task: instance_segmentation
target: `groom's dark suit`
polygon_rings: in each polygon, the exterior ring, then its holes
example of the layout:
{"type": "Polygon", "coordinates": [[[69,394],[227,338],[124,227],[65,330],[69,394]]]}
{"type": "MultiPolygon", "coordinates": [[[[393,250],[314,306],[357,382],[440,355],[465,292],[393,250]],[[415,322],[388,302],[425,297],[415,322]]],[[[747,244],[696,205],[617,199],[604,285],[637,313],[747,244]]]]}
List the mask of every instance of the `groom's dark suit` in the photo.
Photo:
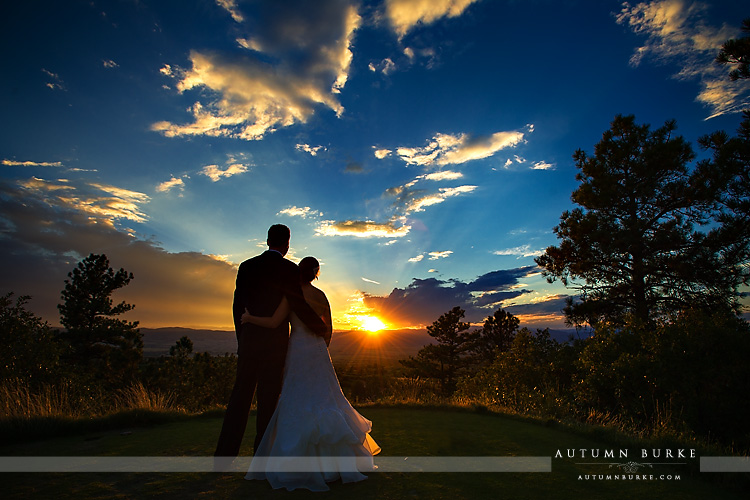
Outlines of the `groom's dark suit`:
{"type": "Polygon", "coordinates": [[[242,263],[238,269],[233,307],[234,321],[238,344],[238,363],[236,381],[230,398],[215,455],[222,457],[237,456],[244,433],[254,392],[257,384],[257,403],[256,434],[254,445],[256,450],[275,408],[282,386],[283,370],[289,338],[289,323],[285,321],[275,329],[269,329],[249,324],[241,325],[241,317],[246,307],[255,316],[272,316],[285,295],[292,310],[315,334],[326,336],[327,326],[305,301],[300,287],[298,267],[273,249],[242,263]]]}

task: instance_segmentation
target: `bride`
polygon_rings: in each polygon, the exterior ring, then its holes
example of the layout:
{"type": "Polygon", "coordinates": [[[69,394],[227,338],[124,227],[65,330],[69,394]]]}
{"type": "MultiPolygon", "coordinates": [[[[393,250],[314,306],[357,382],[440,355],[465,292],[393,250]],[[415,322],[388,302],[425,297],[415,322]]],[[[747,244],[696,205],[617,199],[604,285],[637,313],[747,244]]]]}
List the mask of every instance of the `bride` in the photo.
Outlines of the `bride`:
{"type": "Polygon", "coordinates": [[[360,472],[374,470],[373,457],[381,449],[369,434],[373,425],[353,408],[342,392],[327,349],[332,331],[331,309],[325,294],[311,283],[319,274],[319,263],[314,257],[306,257],[299,263],[301,284],[304,298],[329,327],[329,333],[325,339],[310,332],[302,321],[291,310],[285,297],[271,317],[251,316],[247,311],[242,317],[242,323],[251,323],[268,328],[274,328],[289,316],[292,327],[284,369],[282,390],[274,413],[252,460],[246,479],[266,479],[274,489],[283,488],[290,490],[304,488],[314,491],[328,491],[326,483],[341,479],[344,483],[364,480],[368,477],[360,472]]]}

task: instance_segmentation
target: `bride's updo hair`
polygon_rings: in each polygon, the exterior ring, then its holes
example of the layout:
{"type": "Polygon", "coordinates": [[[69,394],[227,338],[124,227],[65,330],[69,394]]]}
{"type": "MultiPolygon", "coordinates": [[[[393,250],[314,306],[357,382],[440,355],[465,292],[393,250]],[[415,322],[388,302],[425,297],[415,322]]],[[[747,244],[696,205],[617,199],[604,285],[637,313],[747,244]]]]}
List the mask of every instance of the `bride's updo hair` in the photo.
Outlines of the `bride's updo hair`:
{"type": "Polygon", "coordinates": [[[318,261],[314,257],[308,256],[301,260],[298,266],[300,270],[300,281],[304,283],[309,283],[316,279],[319,273],[320,265],[318,261]]]}

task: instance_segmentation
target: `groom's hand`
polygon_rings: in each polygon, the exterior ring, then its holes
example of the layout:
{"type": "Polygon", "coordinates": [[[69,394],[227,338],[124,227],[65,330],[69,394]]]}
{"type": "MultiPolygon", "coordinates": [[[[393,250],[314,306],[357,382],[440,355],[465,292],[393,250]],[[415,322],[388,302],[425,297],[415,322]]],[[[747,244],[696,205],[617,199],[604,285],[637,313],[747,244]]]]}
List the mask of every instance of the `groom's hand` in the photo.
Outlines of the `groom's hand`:
{"type": "Polygon", "coordinates": [[[244,312],[241,317],[241,324],[245,324],[250,323],[250,318],[251,316],[247,308],[246,309],[245,307],[244,312]]]}

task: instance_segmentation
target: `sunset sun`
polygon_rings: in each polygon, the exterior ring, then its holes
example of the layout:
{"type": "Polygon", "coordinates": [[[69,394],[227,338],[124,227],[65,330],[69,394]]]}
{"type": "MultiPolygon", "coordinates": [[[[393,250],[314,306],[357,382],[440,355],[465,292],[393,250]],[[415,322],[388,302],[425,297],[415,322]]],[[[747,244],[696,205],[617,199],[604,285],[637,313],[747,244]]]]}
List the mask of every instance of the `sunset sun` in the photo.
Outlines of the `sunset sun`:
{"type": "Polygon", "coordinates": [[[385,322],[374,316],[363,316],[362,319],[361,328],[371,333],[375,333],[386,328],[385,322]]]}

